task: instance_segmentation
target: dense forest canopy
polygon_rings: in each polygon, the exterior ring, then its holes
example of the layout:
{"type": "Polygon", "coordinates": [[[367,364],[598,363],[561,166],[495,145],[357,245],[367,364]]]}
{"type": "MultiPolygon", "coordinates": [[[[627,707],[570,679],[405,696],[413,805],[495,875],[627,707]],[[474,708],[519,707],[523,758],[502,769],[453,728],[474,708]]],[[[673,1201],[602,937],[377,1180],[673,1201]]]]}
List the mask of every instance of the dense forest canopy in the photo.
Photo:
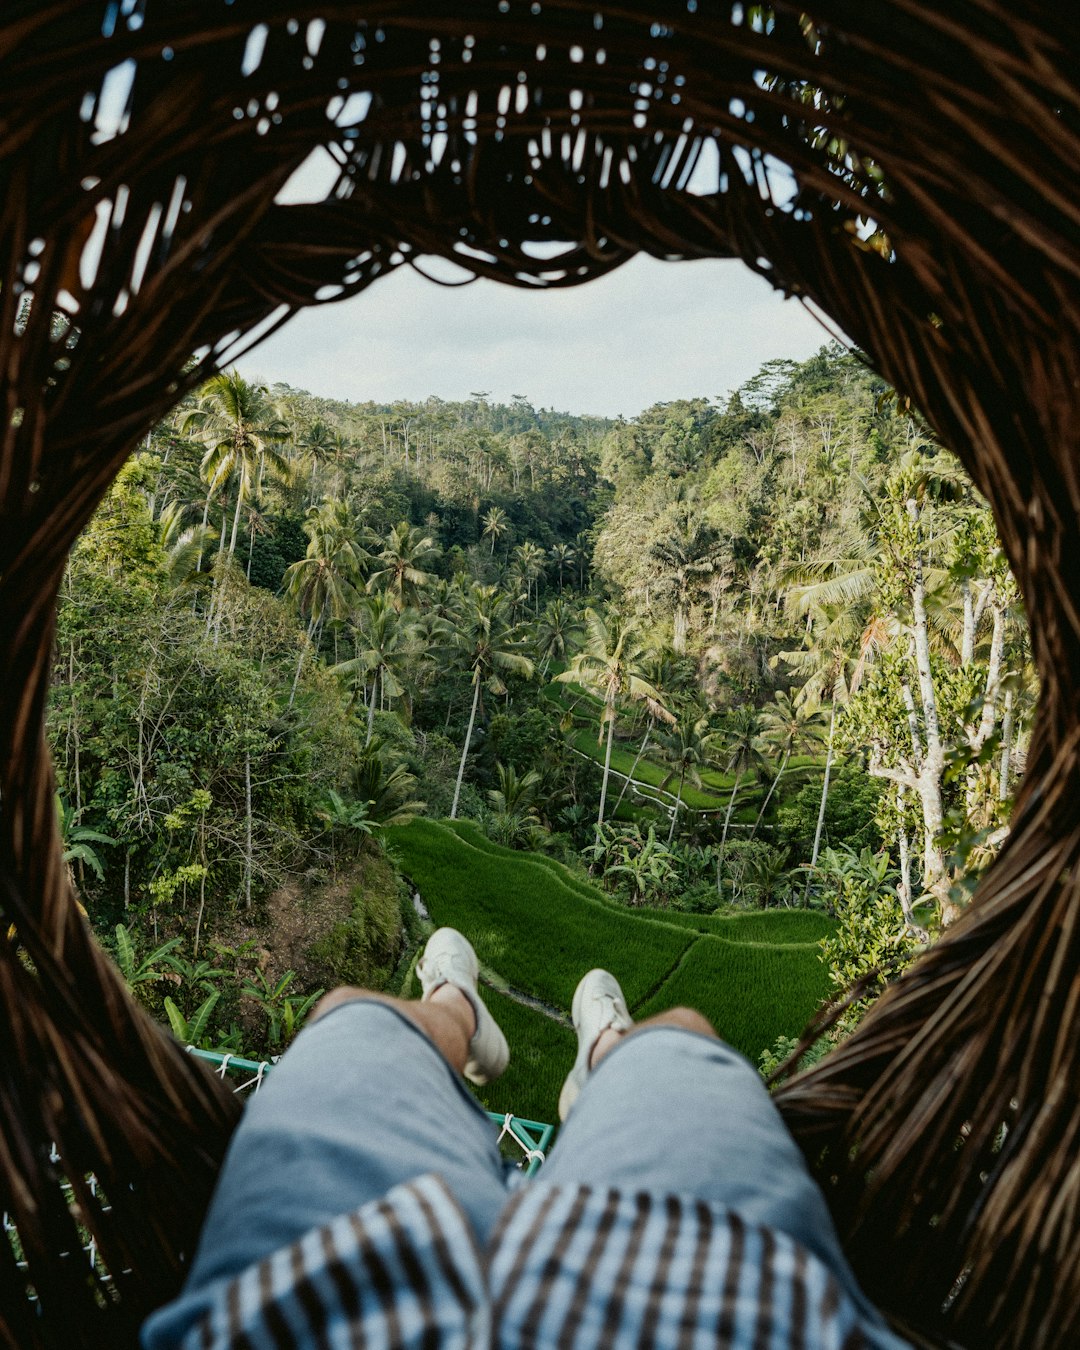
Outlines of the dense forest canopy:
{"type": "Polygon", "coordinates": [[[660,403],[627,420],[536,410],[523,395],[502,406],[479,390],[462,402],[347,404],[222,373],[179,406],[125,469],[73,553],[62,596],[50,721],[66,849],[85,908],[143,998],[190,1040],[239,1049],[282,1045],[319,984],[342,978],[392,988],[407,968],[416,920],[381,838],[411,814],[473,818],[493,841],[545,853],[592,876],[623,903],[704,913],[736,907],[815,906],[838,919],[825,953],[838,988],[881,960],[896,966],[958,912],[971,879],[1001,845],[1035,694],[1024,619],[985,504],[923,426],[855,356],[831,346],[806,362],[773,361],[730,396],[660,403]]]}

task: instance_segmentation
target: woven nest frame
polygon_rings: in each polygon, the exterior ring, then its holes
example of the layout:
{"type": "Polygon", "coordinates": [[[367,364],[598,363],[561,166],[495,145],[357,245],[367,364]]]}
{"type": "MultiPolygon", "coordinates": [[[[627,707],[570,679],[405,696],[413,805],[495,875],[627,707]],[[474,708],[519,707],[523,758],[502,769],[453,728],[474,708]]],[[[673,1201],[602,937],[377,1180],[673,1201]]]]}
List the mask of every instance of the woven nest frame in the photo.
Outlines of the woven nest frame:
{"type": "Polygon", "coordinates": [[[69,548],[137,440],[181,395],[299,307],[358,292],[391,269],[436,254],[476,274],[527,287],[580,284],[643,252],[664,258],[734,257],[832,317],[957,453],[989,500],[1025,600],[1044,693],[1010,838],[968,913],[881,1001],[845,1046],[780,1091],[780,1106],[819,1174],[860,1275],[884,1306],[936,1339],[990,1347],[1080,1344],[1080,547],[1080,206],[1080,10],[1044,0],[808,0],[807,8],[742,4],[463,0],[451,6],[258,0],[7,0],[0,22],[0,899],[19,943],[1,943],[0,1204],[17,1224],[25,1265],[0,1243],[0,1341],[17,1346],[131,1344],[140,1318],[176,1288],[237,1110],[229,1096],[135,1008],[73,905],[56,837],[52,772],[42,733],[57,593],[69,548]],[[324,202],[283,206],[274,200],[295,169],[320,145],[338,162],[339,182],[324,202]],[[90,1230],[113,1287],[105,1297],[80,1256],[80,1223],[90,1230]],[[76,1187],[77,1218],[63,1196],[64,1177],[76,1187]]]}

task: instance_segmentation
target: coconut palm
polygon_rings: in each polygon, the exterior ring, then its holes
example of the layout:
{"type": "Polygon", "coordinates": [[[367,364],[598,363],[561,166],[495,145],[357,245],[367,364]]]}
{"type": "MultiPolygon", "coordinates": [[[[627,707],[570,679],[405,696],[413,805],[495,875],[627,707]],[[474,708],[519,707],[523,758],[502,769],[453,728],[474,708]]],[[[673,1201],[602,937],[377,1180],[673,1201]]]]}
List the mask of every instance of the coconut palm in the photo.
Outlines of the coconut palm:
{"type": "Polygon", "coordinates": [[[489,538],[491,542],[491,555],[493,555],[496,542],[508,531],[509,527],[507,515],[503,509],[497,506],[492,506],[484,516],[481,538],[489,538]]]}
{"type": "Polygon", "coordinates": [[[585,630],[578,612],[559,597],[548,603],[534,625],[533,636],[536,654],[541,663],[540,674],[544,678],[552,661],[565,661],[576,648],[585,630]]]}
{"type": "Polygon", "coordinates": [[[518,650],[514,633],[507,619],[507,598],[495,587],[474,584],[465,596],[457,623],[451,628],[450,637],[462,667],[470,672],[473,694],[470,716],[457,776],[450,816],[456,818],[466,760],[470,748],[482,687],[499,696],[507,690],[501,676],[509,674],[530,678],[534,664],[518,650]]]}
{"type": "Polygon", "coordinates": [[[535,803],[542,781],[541,775],[533,769],[520,776],[512,766],[497,762],[496,767],[499,783],[499,788],[489,790],[487,794],[493,812],[488,830],[497,841],[509,847],[516,847],[531,840],[542,824],[535,803]]]}
{"type": "Polygon", "coordinates": [[[807,893],[819,855],[834,756],[834,741],[837,711],[860,686],[866,668],[896,637],[895,626],[882,617],[850,608],[845,604],[822,604],[811,612],[805,650],[781,652],[779,657],[802,682],[798,700],[829,709],[829,723],[826,741],[826,759],[821,796],[807,881],[807,893]]]}
{"type": "Polygon", "coordinates": [[[820,748],[823,740],[824,717],[817,704],[780,690],[776,693],[772,703],[761,710],[760,718],[761,728],[758,738],[758,748],[764,752],[779,755],[779,766],[761,806],[750,837],[754,838],[778,784],[788,765],[791,755],[797,750],[811,747],[820,748]]]}
{"type": "Polygon", "coordinates": [[[672,646],[680,654],[685,648],[689,617],[689,607],[695,586],[719,569],[721,558],[718,532],[688,510],[678,528],[652,545],[648,552],[660,568],[660,583],[672,596],[674,608],[672,646]]]}
{"type": "MultiPolygon", "coordinates": [[[[328,501],[309,511],[304,526],[309,542],[305,557],[287,567],[284,578],[286,594],[295,601],[302,617],[308,618],[307,639],[316,646],[318,633],[326,619],[343,619],[355,604],[368,556],[358,541],[358,527],[346,503],[328,501]]],[[[294,700],[304,656],[302,647],[289,701],[290,708],[294,700]]]]}
{"type": "Polygon", "coordinates": [[[287,462],[270,440],[284,431],[277,409],[265,387],[249,383],[234,370],[215,375],[202,387],[196,408],[184,418],[183,433],[194,436],[207,446],[200,469],[208,487],[204,524],[212,494],[234,483],[236,496],[228,554],[234,555],[243,503],[251,497],[256,477],[267,463],[282,473],[287,472],[287,462]]]}
{"type": "Polygon", "coordinates": [[[533,587],[536,583],[537,597],[539,590],[538,580],[542,574],[545,555],[543,550],[529,539],[515,548],[514,555],[517,568],[526,587],[526,603],[533,598],[533,587]]]}
{"type": "Polygon", "coordinates": [[[687,778],[694,787],[701,787],[701,768],[708,763],[715,745],[715,735],[710,728],[708,716],[703,713],[694,718],[694,710],[680,717],[675,726],[658,737],[665,760],[672,766],[661,785],[665,789],[677,774],[678,782],[675,805],[672,812],[667,842],[670,846],[674,836],[682,803],[682,791],[687,778]]]}
{"type": "Polygon", "coordinates": [[[308,463],[310,470],[308,493],[309,504],[314,505],[316,501],[316,481],[319,468],[335,458],[339,438],[339,434],[322,420],[317,419],[302,429],[295,439],[294,444],[298,458],[308,463]]]}
{"type": "Polygon", "coordinates": [[[751,705],[743,705],[733,709],[723,733],[725,752],[724,768],[726,772],[733,774],[734,780],[723,824],[721,841],[717,856],[717,888],[720,893],[722,884],[722,867],[732,814],[744,774],[762,765],[762,758],[757,744],[760,728],[759,714],[751,705]]]}
{"type": "Polygon", "coordinates": [[[624,699],[639,701],[650,699],[660,703],[658,692],[644,677],[641,666],[643,644],[639,631],[632,622],[613,610],[605,616],[590,607],[585,610],[586,639],[583,648],[574,657],[568,670],[555,677],[562,682],[576,682],[600,695],[602,704],[599,726],[599,741],[603,743],[605,726],[608,728],[597,827],[603,824],[609,778],[613,738],[618,702],[624,699]]]}
{"type": "Polygon", "coordinates": [[[157,520],[158,538],[165,555],[165,564],[169,585],[175,589],[191,579],[199,569],[198,565],[211,533],[208,527],[201,525],[185,525],[185,508],[181,502],[174,500],[163,504],[157,520]]]}
{"type": "Polygon", "coordinates": [[[382,543],[381,551],[376,554],[372,571],[368,581],[369,593],[381,588],[391,596],[395,608],[400,612],[408,605],[415,604],[422,590],[434,581],[434,574],[427,569],[437,560],[441,552],[434,539],[421,528],[402,521],[393,527],[382,543]]]}
{"type": "Polygon", "coordinates": [[[571,545],[564,543],[559,543],[552,546],[549,551],[549,555],[553,564],[557,570],[559,588],[560,594],[563,589],[565,572],[573,566],[577,556],[576,550],[571,545]]]}
{"type": "Polygon", "coordinates": [[[333,666],[333,673],[352,678],[357,687],[370,681],[367,702],[367,727],[365,744],[371,744],[377,701],[380,707],[402,696],[406,688],[399,677],[403,669],[418,653],[418,638],[415,611],[406,610],[399,613],[385,592],[362,598],[352,617],[352,627],[356,648],[355,657],[333,666]]]}

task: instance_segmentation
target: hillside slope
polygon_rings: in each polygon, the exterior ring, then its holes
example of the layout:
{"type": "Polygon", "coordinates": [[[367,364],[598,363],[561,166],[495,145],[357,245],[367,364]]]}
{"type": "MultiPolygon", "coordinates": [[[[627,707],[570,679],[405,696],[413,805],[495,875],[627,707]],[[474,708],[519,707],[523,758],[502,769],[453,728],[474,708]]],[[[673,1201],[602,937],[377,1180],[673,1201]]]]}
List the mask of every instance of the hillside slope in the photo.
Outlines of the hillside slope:
{"type": "MultiPolygon", "coordinates": [[[[632,1013],[640,1018],[684,1002],[700,1009],[735,1047],[753,1060],[780,1035],[798,1033],[828,993],[828,983],[816,944],[831,926],[823,916],[800,910],[725,916],[705,916],[620,907],[551,859],[502,848],[486,839],[470,822],[443,823],[419,819],[387,832],[387,842],[419,892],[435,923],[456,926],[470,938],[488,978],[541,1002],[567,1017],[577,979],[592,966],[610,967],[621,981],[632,1013]]],[[[573,1059],[575,1040],[567,1026],[488,987],[484,996],[507,1031],[513,1058],[504,1079],[479,1094],[489,1107],[540,1120],[554,1120],[558,1088],[573,1059]]]]}

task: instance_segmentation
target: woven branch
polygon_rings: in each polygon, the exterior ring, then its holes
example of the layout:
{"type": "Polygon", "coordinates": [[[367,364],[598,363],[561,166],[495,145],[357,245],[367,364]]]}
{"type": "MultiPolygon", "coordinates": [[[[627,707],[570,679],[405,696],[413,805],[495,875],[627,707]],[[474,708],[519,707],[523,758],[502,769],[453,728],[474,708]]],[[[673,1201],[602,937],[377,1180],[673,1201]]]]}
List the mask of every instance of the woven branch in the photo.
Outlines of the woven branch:
{"type": "Polygon", "coordinates": [[[0,393],[0,922],[15,922],[28,967],[13,944],[0,946],[0,1009],[8,1050],[0,1077],[0,1108],[14,1125],[0,1147],[0,1204],[15,1216],[29,1264],[24,1272],[0,1247],[0,1339],[15,1345],[131,1343],[140,1316],[174,1288],[236,1111],[229,1097],[137,1012],[74,909],[60,858],[42,727],[57,591],[69,548],[136,441],[184,393],[297,308],[356,293],[395,268],[430,254],[519,287],[580,285],[644,251],[663,258],[739,257],[778,287],[815,303],[922,412],[987,495],[1025,598],[1043,691],[1036,742],[1010,840],[971,912],[887,995],[843,1049],[780,1091],[778,1102],[824,1181],[860,1272],[886,1306],[935,1335],[986,1347],[1075,1345],[1080,1339],[1075,1085],[1080,1079],[1080,1010],[1076,1002],[1080,625],[1080,197],[1080,10],[1043,1],[821,0],[811,5],[621,4],[463,0],[437,17],[417,3],[317,4],[302,0],[8,0],[0,19],[0,393]],[[57,1255],[73,1249],[60,1174],[95,1173],[112,1208],[80,1198],[118,1292],[104,1308],[94,1282],[57,1255]],[[341,171],[327,201],[287,205],[275,200],[296,169],[320,146],[341,171]],[[27,1314],[29,1282],[41,1314],[27,1314]]]}

